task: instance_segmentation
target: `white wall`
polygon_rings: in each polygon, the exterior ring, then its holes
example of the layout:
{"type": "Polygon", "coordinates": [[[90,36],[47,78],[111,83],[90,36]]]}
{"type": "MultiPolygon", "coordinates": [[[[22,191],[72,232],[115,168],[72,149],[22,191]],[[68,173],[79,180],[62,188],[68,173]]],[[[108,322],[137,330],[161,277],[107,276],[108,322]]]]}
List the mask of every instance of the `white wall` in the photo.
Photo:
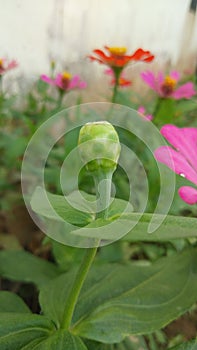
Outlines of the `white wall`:
{"type": "MultiPolygon", "coordinates": [[[[182,39],[185,35],[188,26],[187,15],[190,0],[64,0],[0,0],[0,21],[1,25],[0,36],[0,57],[6,56],[17,59],[20,64],[19,72],[23,72],[27,76],[32,77],[38,74],[48,72],[50,59],[55,59],[58,63],[58,69],[71,66],[83,74],[93,70],[100,69],[97,64],[90,64],[86,58],[92,49],[105,45],[118,46],[127,46],[130,52],[139,47],[153,51],[160,61],[170,60],[172,64],[176,64],[179,60],[180,53],[183,53],[182,39]]],[[[189,31],[186,48],[196,52],[197,30],[197,16],[189,31]]]]}

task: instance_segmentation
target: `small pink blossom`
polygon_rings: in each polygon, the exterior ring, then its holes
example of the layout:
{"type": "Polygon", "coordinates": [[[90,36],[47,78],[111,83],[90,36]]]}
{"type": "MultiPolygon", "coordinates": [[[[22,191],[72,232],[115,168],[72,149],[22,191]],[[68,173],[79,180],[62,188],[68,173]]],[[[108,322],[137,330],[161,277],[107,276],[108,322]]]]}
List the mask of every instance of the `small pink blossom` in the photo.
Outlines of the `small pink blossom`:
{"type": "MultiPolygon", "coordinates": [[[[180,128],[173,125],[166,125],[161,128],[161,133],[173,147],[167,146],[162,146],[158,148],[155,152],[155,157],[159,162],[163,163],[173,170],[176,173],[184,177],[195,185],[197,186],[197,128],[191,127],[180,128]]],[[[189,186],[182,186],[178,192],[183,201],[189,204],[197,204],[197,189],[189,186]]]]}
{"type": "MultiPolygon", "coordinates": [[[[132,82],[130,80],[126,79],[123,72],[120,75],[118,85],[121,87],[126,87],[131,86],[132,82]]],[[[114,72],[111,68],[109,68],[104,71],[105,74],[110,76],[112,77],[111,84],[111,85],[115,85],[116,82],[114,72]]]]}
{"type": "Polygon", "coordinates": [[[146,112],[145,107],[141,106],[140,106],[137,111],[138,111],[138,112],[141,116],[147,120],[151,121],[153,118],[153,116],[149,114],[146,114],[146,112]]]}
{"type": "Polygon", "coordinates": [[[41,75],[41,80],[42,80],[48,84],[58,87],[60,90],[69,91],[73,89],[77,88],[81,89],[86,88],[87,84],[84,80],[83,82],[78,75],[72,76],[68,72],[64,72],[62,73],[58,73],[54,79],[53,79],[46,75],[41,75]]]}
{"type": "Polygon", "coordinates": [[[0,76],[1,76],[7,72],[8,71],[17,67],[18,65],[18,64],[15,60],[7,61],[8,60],[4,58],[0,58],[0,76]]]}
{"type": "Polygon", "coordinates": [[[157,92],[157,93],[160,97],[167,98],[172,98],[176,100],[184,98],[189,99],[196,94],[196,92],[194,88],[194,84],[192,82],[188,82],[184,84],[177,87],[177,83],[179,82],[180,78],[180,74],[176,71],[172,71],[169,75],[165,76],[164,76],[162,72],[158,72],[158,74],[154,74],[154,73],[150,71],[146,71],[142,73],[141,72],[141,77],[146,84],[152,89],[157,92]]]}

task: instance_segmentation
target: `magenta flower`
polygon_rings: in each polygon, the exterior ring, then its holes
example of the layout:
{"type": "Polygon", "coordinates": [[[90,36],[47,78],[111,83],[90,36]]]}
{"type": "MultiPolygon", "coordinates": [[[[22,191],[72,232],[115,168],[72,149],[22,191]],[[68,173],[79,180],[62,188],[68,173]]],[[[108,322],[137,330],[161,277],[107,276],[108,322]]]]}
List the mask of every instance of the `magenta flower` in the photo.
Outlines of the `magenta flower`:
{"type": "Polygon", "coordinates": [[[77,88],[81,89],[86,88],[87,85],[85,81],[82,81],[78,75],[76,75],[72,77],[70,73],[66,72],[65,72],[55,75],[57,76],[53,79],[45,75],[41,75],[41,80],[51,85],[58,87],[60,90],[69,91],[73,89],[77,88]]]}
{"type": "MultiPolygon", "coordinates": [[[[180,128],[173,125],[166,125],[161,128],[161,133],[171,144],[174,148],[167,146],[162,146],[158,148],[155,152],[155,157],[159,162],[163,163],[173,170],[176,173],[184,177],[190,181],[197,186],[197,128],[192,127],[180,128]]],[[[197,204],[197,189],[189,186],[182,186],[178,192],[183,201],[189,204],[197,204]]]]}
{"type": "Polygon", "coordinates": [[[160,72],[156,75],[154,75],[154,73],[150,71],[147,71],[140,74],[144,82],[152,89],[157,92],[158,95],[163,98],[172,98],[178,100],[183,98],[188,99],[195,95],[196,93],[195,88],[194,90],[194,85],[192,82],[188,82],[184,84],[177,87],[177,83],[179,82],[180,78],[180,74],[176,71],[172,71],[169,75],[165,76],[164,76],[162,72],[160,72]]]}
{"type": "Polygon", "coordinates": [[[146,114],[146,112],[145,107],[141,106],[140,106],[137,111],[138,111],[139,115],[146,119],[147,120],[151,121],[153,118],[153,116],[149,114],[146,114]]]}
{"type": "Polygon", "coordinates": [[[8,71],[17,67],[18,65],[18,63],[14,60],[9,61],[9,62],[4,58],[0,58],[0,76],[1,76],[8,71]]]}

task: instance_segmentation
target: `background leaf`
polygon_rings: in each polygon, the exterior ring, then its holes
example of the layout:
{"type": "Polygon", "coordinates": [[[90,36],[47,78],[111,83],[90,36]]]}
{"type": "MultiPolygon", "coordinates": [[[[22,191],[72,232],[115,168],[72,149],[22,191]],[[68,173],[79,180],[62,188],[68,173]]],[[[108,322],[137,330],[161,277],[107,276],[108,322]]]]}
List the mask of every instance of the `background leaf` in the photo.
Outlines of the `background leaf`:
{"type": "Polygon", "coordinates": [[[31,313],[30,309],[28,307],[21,298],[17,295],[11,292],[7,291],[1,291],[0,294],[0,313],[3,312],[8,312],[27,313],[31,313]]]}
{"type": "Polygon", "coordinates": [[[193,340],[193,341],[185,343],[182,344],[169,349],[170,350],[197,350],[197,341],[195,340],[193,340]]]}
{"type": "Polygon", "coordinates": [[[45,260],[35,256],[25,251],[9,251],[5,250],[0,252],[0,275],[9,279],[14,280],[37,284],[38,288],[39,288],[44,284],[56,277],[61,273],[56,266],[56,265],[45,260]]]}

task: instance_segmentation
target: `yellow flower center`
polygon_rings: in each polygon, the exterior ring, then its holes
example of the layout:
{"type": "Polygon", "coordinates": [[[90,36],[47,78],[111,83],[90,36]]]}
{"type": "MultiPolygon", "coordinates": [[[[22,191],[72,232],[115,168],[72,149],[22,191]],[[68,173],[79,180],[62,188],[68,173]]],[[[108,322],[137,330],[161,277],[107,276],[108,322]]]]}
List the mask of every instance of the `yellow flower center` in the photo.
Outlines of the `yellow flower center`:
{"type": "Polygon", "coordinates": [[[0,59],[0,68],[3,68],[3,59],[0,59]]]}
{"type": "Polygon", "coordinates": [[[109,47],[109,49],[108,47],[109,51],[112,55],[121,56],[125,55],[126,51],[127,53],[127,48],[125,47],[109,47]]]}
{"type": "Polygon", "coordinates": [[[67,72],[63,72],[62,75],[62,80],[70,80],[71,78],[71,74],[67,72]]]}
{"type": "Polygon", "coordinates": [[[170,77],[171,76],[166,76],[164,81],[164,85],[172,89],[173,90],[175,88],[176,84],[176,80],[170,77]]]}

